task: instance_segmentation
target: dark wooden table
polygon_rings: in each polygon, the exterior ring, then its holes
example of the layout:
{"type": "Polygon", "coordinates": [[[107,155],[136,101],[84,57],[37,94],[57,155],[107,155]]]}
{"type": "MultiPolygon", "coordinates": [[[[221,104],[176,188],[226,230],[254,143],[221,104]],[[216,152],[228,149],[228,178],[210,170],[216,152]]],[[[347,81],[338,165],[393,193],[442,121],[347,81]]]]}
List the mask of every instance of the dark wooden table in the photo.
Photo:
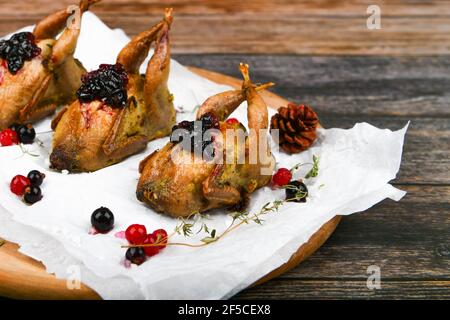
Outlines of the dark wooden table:
{"type": "MultiPolygon", "coordinates": [[[[450,3],[446,1],[388,1],[298,1],[138,1],[105,0],[92,10],[113,27],[123,27],[131,36],[157,19],[163,7],[170,4],[175,8],[175,24],[173,30],[174,58],[185,64],[237,76],[236,64],[244,60],[253,66],[254,78],[261,82],[273,81],[277,84],[273,91],[292,101],[311,104],[319,114],[322,124],[326,127],[351,128],[356,122],[365,121],[380,127],[399,129],[410,120],[400,172],[393,184],[409,193],[399,203],[386,200],[363,213],[345,217],[327,243],[305,262],[293,270],[263,285],[243,291],[235,297],[239,299],[258,298],[289,299],[318,298],[450,299],[450,33],[450,3]],[[382,10],[382,29],[370,31],[366,29],[367,6],[378,2],[382,10]],[[381,272],[381,290],[369,290],[366,285],[370,265],[379,265],[381,272]]],[[[34,22],[47,12],[71,1],[5,2],[0,2],[0,35],[34,22]]]]}
{"type": "Polygon", "coordinates": [[[408,193],[399,203],[387,199],[363,213],[344,217],[337,229],[324,246],[305,262],[293,270],[265,284],[242,292],[235,298],[397,298],[450,298],[450,56],[408,57],[303,57],[292,55],[240,55],[176,55],[176,59],[183,63],[237,76],[236,64],[240,61],[245,61],[254,66],[254,78],[262,82],[273,81],[277,84],[273,91],[293,101],[309,103],[313,105],[325,127],[351,128],[356,122],[365,121],[382,128],[401,129],[410,119],[411,123],[407,134],[400,173],[392,184],[408,193]],[[372,291],[367,288],[367,267],[377,265],[381,270],[381,289],[372,291]]]}

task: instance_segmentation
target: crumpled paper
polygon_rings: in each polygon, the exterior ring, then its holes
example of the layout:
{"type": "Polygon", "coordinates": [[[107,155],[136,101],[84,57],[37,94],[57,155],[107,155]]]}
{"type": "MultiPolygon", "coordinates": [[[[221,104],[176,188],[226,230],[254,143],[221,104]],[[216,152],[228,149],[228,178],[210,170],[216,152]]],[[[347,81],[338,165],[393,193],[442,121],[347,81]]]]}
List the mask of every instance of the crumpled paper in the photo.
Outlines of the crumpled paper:
{"type": "MultiPolygon", "coordinates": [[[[23,149],[18,146],[0,148],[0,237],[19,244],[21,252],[43,262],[49,272],[62,279],[72,277],[74,272],[81,274],[81,281],[107,299],[218,299],[229,298],[282,264],[325,223],[337,214],[346,215],[365,210],[386,198],[398,201],[406,194],[387,183],[395,178],[400,166],[404,136],[408,126],[395,132],[376,128],[366,123],[359,123],[349,130],[337,129],[319,129],[317,142],[306,152],[292,156],[274,151],[278,167],[291,167],[299,163],[311,162],[312,156],[317,155],[320,159],[319,175],[306,181],[310,195],[306,203],[287,203],[280,208],[279,212],[266,215],[262,225],[251,223],[242,226],[217,242],[201,248],[170,246],[140,266],[125,267],[122,263],[126,249],[121,248],[125,240],[115,237],[115,233],[134,223],[144,224],[149,231],[162,228],[172,232],[178,222],[174,219],[154,212],[136,199],[135,192],[138,177],[137,164],[147,155],[167,142],[167,137],[149,143],[147,150],[129,158],[119,164],[91,173],[66,175],[48,170],[48,158],[51,143],[50,118],[35,125],[42,145],[36,143],[23,149]],[[15,174],[24,174],[33,169],[38,169],[47,175],[42,187],[44,199],[29,207],[9,191],[9,182],[15,174]],[[114,230],[107,234],[89,235],[91,212],[101,206],[106,206],[114,212],[116,221],[114,230]]],[[[111,30],[89,11],[84,15],[81,34],[75,56],[81,60],[89,71],[102,63],[113,63],[118,53],[129,39],[121,30],[111,30]]],[[[176,62],[172,60],[169,87],[175,98],[175,106],[184,112],[178,114],[178,119],[194,119],[194,109],[212,94],[226,90],[226,86],[215,84],[192,73],[176,62]]],[[[266,202],[284,198],[284,191],[265,187],[252,194],[249,210],[257,213],[266,202]]],[[[229,225],[232,219],[226,210],[215,210],[209,214],[208,227],[217,229],[218,234],[229,225]]],[[[174,236],[173,241],[196,243],[206,235],[201,234],[188,238],[178,235],[174,236]]],[[[245,103],[231,115],[246,124],[246,107],[245,103]]],[[[302,177],[311,167],[302,166],[295,176],[302,177]]]]}

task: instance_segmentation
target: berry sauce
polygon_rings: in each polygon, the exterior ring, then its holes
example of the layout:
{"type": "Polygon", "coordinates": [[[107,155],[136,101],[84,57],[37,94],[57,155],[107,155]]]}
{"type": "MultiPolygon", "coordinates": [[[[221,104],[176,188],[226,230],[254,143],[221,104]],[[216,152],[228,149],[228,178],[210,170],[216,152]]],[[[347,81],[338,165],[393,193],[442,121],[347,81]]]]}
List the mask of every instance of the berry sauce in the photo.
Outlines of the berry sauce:
{"type": "Polygon", "coordinates": [[[0,58],[6,61],[8,70],[12,74],[16,74],[24,65],[25,61],[29,61],[40,54],[41,50],[36,44],[34,35],[30,32],[21,32],[15,34],[8,40],[4,40],[0,41],[0,58]]]}
{"type": "MultiPolygon", "coordinates": [[[[172,129],[172,133],[170,139],[171,142],[176,144],[183,141],[184,135],[172,134],[177,130],[181,129],[186,130],[189,136],[190,142],[190,147],[192,152],[199,153],[203,153],[207,147],[213,143],[213,139],[207,139],[203,136],[207,130],[214,129],[219,129],[220,127],[219,121],[215,115],[210,113],[206,113],[199,120],[195,121],[183,121],[176,125],[172,129]]],[[[207,150],[212,154],[207,154],[208,157],[214,157],[214,150],[210,148],[207,150]]]]}
{"type": "Polygon", "coordinates": [[[124,68],[121,64],[117,63],[113,65],[107,64],[101,64],[98,69],[90,72],[82,76],[82,84],[76,93],[80,102],[85,103],[91,102],[95,100],[99,100],[104,102],[114,108],[122,108],[126,106],[127,98],[127,94],[126,87],[128,83],[128,77],[124,68]]]}

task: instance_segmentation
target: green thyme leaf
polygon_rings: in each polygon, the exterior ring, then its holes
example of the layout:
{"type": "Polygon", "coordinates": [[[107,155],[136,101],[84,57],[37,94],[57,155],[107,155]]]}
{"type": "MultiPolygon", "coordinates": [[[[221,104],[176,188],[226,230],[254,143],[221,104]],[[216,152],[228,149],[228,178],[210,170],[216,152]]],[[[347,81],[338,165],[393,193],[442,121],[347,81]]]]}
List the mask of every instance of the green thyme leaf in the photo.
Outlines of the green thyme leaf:
{"type": "Polygon", "coordinates": [[[319,157],[313,155],[313,166],[310,171],[306,174],[305,178],[307,179],[313,177],[317,177],[319,169],[319,157]]]}

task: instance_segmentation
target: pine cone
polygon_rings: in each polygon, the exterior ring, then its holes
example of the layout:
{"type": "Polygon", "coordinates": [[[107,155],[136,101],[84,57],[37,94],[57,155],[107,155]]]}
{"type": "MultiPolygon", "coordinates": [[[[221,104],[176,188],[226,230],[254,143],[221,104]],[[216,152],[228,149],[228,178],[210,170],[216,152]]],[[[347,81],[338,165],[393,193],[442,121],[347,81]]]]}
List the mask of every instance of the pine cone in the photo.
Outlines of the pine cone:
{"type": "Polygon", "coordinates": [[[271,117],[271,130],[279,129],[279,144],[282,149],[289,153],[298,153],[307,149],[316,140],[316,129],[319,123],[317,114],[313,111],[311,107],[303,105],[296,105],[290,102],[287,107],[282,107],[278,109],[278,113],[271,117]]]}

